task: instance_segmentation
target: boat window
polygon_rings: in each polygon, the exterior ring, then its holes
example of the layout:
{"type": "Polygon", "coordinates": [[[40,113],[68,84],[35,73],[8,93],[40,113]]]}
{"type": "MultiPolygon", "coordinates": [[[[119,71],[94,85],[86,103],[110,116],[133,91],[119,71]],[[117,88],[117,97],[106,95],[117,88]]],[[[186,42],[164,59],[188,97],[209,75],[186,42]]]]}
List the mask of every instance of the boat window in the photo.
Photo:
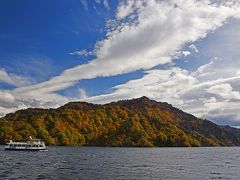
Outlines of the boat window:
{"type": "Polygon", "coordinates": [[[10,144],[10,147],[13,147],[13,144],[10,144]]]}

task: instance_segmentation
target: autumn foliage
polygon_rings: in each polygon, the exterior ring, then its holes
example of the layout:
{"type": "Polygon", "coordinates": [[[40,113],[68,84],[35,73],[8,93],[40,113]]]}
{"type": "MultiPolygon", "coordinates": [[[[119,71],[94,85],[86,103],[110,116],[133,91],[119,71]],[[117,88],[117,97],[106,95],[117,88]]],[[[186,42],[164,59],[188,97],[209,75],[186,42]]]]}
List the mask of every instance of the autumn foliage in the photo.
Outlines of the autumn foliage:
{"type": "Polygon", "coordinates": [[[121,101],[103,105],[97,105],[81,102],[72,102],[56,109],[31,109],[21,110],[10,114],[0,119],[0,143],[2,144],[11,139],[18,141],[25,141],[29,136],[44,139],[47,145],[93,146],[122,146],[145,147],[160,146],[158,147],[169,146],[215,146],[240,145],[240,131],[230,127],[219,126],[209,121],[200,119],[179,110],[166,103],[162,103],[150,100],[145,97],[135,99],[121,101]]]}

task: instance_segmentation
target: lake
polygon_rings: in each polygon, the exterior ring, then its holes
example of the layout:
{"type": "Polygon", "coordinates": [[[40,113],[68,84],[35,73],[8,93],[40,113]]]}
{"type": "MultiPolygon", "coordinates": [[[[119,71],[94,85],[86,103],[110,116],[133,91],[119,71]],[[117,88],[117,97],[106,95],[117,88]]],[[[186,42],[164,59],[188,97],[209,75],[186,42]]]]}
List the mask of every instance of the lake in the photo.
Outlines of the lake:
{"type": "Polygon", "coordinates": [[[4,146],[0,146],[0,179],[81,179],[190,179],[240,179],[240,147],[234,147],[187,148],[115,148],[93,147],[49,147],[49,152],[36,152],[14,151],[4,151],[4,146]]]}

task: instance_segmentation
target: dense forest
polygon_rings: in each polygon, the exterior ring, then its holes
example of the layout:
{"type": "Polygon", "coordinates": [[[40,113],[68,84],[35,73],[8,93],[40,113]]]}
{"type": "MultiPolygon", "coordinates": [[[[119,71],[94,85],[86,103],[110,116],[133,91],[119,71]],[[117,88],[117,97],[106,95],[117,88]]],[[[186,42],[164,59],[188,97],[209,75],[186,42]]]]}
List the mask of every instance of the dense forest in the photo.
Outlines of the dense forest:
{"type": "Polygon", "coordinates": [[[49,145],[93,146],[117,146],[148,147],[157,146],[161,147],[176,146],[227,146],[240,145],[240,130],[227,126],[219,126],[207,120],[199,119],[189,114],[185,113],[169,104],[158,102],[151,100],[145,97],[135,99],[119,101],[103,105],[98,105],[82,102],[72,102],[56,109],[32,109],[20,110],[14,113],[11,113],[0,119],[0,143],[4,144],[11,139],[17,141],[24,141],[30,136],[43,139],[49,145]]]}

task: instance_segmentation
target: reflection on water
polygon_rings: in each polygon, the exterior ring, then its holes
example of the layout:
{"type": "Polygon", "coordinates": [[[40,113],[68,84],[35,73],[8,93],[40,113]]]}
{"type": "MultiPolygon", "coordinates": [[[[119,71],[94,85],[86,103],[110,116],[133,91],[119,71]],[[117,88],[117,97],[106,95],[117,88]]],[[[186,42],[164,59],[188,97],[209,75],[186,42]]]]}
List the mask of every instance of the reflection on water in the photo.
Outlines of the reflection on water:
{"type": "Polygon", "coordinates": [[[239,179],[240,177],[240,148],[236,147],[199,148],[111,148],[89,147],[49,147],[49,152],[28,152],[4,151],[1,145],[0,154],[0,179],[86,179],[239,179]]]}

